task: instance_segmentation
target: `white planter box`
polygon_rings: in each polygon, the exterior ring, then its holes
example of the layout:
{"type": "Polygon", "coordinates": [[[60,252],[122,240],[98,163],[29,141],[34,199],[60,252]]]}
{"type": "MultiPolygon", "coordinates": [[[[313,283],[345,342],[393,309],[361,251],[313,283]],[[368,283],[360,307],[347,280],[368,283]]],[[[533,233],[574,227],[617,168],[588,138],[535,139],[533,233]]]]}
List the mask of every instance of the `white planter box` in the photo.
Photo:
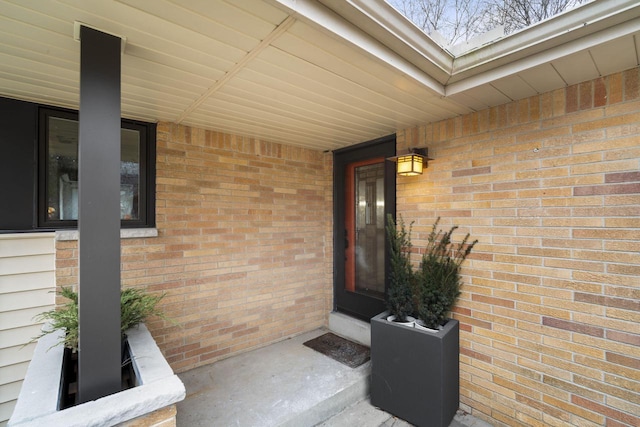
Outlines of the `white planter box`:
{"type": "Polygon", "coordinates": [[[89,402],[60,411],[56,409],[58,397],[62,364],[63,349],[61,345],[56,346],[62,332],[46,335],[39,340],[29,367],[15,408],[8,425],[12,427],[40,426],[63,427],[113,426],[137,418],[182,401],[185,397],[185,387],[179,378],[175,375],[163,356],[145,325],[140,325],[127,331],[129,345],[137,378],[138,386],[89,402]]]}

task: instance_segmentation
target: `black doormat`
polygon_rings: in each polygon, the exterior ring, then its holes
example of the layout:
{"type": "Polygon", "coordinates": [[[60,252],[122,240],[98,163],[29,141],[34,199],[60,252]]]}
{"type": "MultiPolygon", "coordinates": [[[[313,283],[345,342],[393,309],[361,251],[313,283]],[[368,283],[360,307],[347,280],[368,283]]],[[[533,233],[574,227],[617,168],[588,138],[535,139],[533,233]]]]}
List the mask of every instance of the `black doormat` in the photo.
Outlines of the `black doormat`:
{"type": "Polygon", "coordinates": [[[370,358],[370,349],[365,346],[348,340],[331,333],[327,333],[314,339],[305,342],[304,345],[352,368],[355,368],[367,362],[370,358]]]}

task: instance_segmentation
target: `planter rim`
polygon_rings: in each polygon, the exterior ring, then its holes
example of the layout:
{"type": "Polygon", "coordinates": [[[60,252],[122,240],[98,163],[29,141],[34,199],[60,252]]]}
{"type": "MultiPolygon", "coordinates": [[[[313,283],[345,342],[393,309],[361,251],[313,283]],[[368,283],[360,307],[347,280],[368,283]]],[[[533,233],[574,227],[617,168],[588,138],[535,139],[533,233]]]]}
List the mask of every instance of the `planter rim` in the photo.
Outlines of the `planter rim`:
{"type": "Polygon", "coordinates": [[[423,334],[427,334],[431,336],[440,337],[445,335],[459,323],[459,321],[452,318],[448,318],[446,323],[441,329],[436,332],[432,332],[413,327],[414,326],[403,325],[399,323],[394,322],[390,322],[385,319],[390,315],[389,311],[385,311],[371,318],[371,322],[381,322],[392,325],[396,327],[402,327],[410,329],[423,334]]]}
{"type": "Polygon", "coordinates": [[[145,415],[184,400],[186,392],[184,385],[170,367],[144,324],[139,325],[127,331],[131,354],[139,385],[135,387],[60,411],[56,410],[62,365],[63,345],[56,345],[64,333],[60,331],[46,335],[39,339],[32,359],[30,363],[12,416],[7,426],[16,427],[43,425],[54,427],[98,426],[115,425],[145,415]]]}

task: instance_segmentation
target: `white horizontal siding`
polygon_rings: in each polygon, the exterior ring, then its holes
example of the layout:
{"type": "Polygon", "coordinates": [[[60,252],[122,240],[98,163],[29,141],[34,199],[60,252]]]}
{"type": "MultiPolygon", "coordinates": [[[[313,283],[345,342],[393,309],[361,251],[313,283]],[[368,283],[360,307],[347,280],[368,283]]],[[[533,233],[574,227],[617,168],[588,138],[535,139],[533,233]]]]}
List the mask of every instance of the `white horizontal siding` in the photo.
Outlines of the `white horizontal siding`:
{"type": "Polygon", "coordinates": [[[10,366],[0,367],[0,382],[5,384],[22,381],[26,374],[29,362],[22,362],[10,366]]]}
{"type": "Polygon", "coordinates": [[[29,339],[36,337],[40,334],[41,328],[41,324],[35,324],[26,326],[4,330],[0,330],[0,341],[4,349],[5,348],[22,347],[25,342],[25,337],[29,337],[29,339]]]}
{"type": "MultiPolygon", "coordinates": [[[[0,420],[6,419],[7,420],[11,415],[14,409],[16,402],[15,400],[12,401],[4,403],[0,403],[0,420]]],[[[7,425],[7,421],[1,421],[0,422],[0,427],[4,427],[7,425]]]]}
{"type": "Polygon", "coordinates": [[[45,289],[50,290],[51,286],[55,279],[55,272],[52,270],[45,270],[47,271],[34,272],[27,274],[20,274],[12,275],[8,274],[4,275],[0,275],[0,294],[4,295],[13,292],[21,292],[25,290],[45,289]]]}
{"type": "Polygon", "coordinates": [[[55,299],[55,233],[0,234],[0,426],[4,426],[11,415],[29,362],[36,344],[29,344],[30,340],[38,335],[41,327],[33,317],[54,307],[55,299]]]}

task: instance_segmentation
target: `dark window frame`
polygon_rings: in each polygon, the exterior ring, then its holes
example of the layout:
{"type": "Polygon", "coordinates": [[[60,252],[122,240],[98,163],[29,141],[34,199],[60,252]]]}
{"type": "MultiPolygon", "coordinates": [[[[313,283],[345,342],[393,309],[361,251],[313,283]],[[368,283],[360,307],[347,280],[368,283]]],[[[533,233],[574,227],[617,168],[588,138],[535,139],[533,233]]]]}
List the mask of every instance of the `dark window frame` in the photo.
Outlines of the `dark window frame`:
{"type": "MultiPolygon", "coordinates": [[[[139,174],[140,172],[138,219],[121,220],[121,228],[155,228],[155,188],[156,154],[156,124],[126,119],[121,119],[121,128],[140,131],[140,155],[139,174]]],[[[79,121],[79,112],[72,110],[39,105],[38,112],[38,130],[37,201],[36,206],[37,229],[77,229],[77,220],[52,220],[47,218],[47,196],[48,180],[47,173],[48,151],[48,131],[49,117],[79,121]]]]}

